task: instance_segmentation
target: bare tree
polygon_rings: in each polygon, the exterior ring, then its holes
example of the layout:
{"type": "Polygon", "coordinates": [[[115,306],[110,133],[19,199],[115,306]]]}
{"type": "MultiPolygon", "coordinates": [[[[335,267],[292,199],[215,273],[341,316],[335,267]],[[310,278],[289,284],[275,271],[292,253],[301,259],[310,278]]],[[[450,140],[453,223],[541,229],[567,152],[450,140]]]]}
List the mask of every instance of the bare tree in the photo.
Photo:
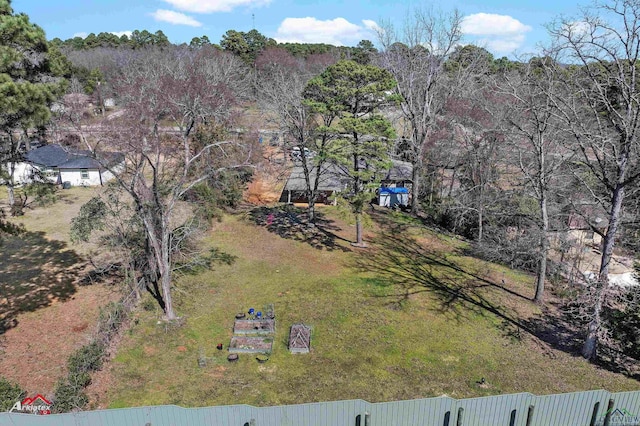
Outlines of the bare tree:
{"type": "Polygon", "coordinates": [[[627,188],[640,179],[640,90],[637,65],[640,58],[640,6],[636,0],[613,0],[605,2],[596,2],[592,8],[586,9],[579,20],[564,19],[554,24],[549,30],[555,41],[552,52],[557,62],[575,65],[568,67],[555,66],[554,70],[564,83],[570,96],[554,97],[554,103],[564,120],[567,128],[573,136],[574,147],[581,155],[581,160],[576,165],[575,173],[595,200],[608,212],[608,225],[605,231],[596,230],[603,236],[602,256],[597,280],[591,284],[594,288],[587,334],[581,354],[588,359],[595,358],[598,339],[601,328],[601,315],[609,282],[608,275],[617,236],[619,232],[627,188]]]}
{"type": "Polygon", "coordinates": [[[503,115],[513,151],[513,161],[522,174],[527,192],[534,197],[538,205],[538,218],[535,222],[539,230],[538,263],[534,301],[542,302],[544,293],[548,254],[550,249],[549,234],[550,229],[549,206],[552,188],[558,189],[558,176],[571,153],[564,148],[564,134],[551,98],[558,95],[559,88],[554,75],[535,61],[531,61],[514,72],[500,76],[495,82],[494,89],[504,97],[503,108],[503,115]]]}
{"type": "Polygon", "coordinates": [[[304,90],[310,78],[314,76],[313,71],[309,71],[305,64],[295,58],[284,49],[268,48],[255,60],[259,78],[258,92],[259,102],[264,110],[274,117],[280,129],[291,138],[291,143],[285,142],[285,147],[290,149],[292,145],[298,148],[299,157],[294,160],[302,168],[305,184],[305,194],[308,205],[308,224],[313,227],[316,219],[315,208],[319,195],[319,186],[328,170],[326,166],[332,135],[325,130],[332,124],[337,115],[329,111],[316,111],[308,105],[304,98],[304,90]]]}
{"type": "Polygon", "coordinates": [[[120,188],[131,197],[136,215],[142,224],[148,267],[145,278],[148,289],[156,288],[167,320],[176,320],[171,291],[173,264],[172,249],[184,231],[176,216],[178,204],[192,188],[225,169],[244,166],[249,163],[251,151],[248,147],[229,140],[220,140],[214,137],[210,140],[194,139],[193,132],[205,123],[221,125],[228,124],[235,98],[229,85],[212,78],[213,70],[219,69],[217,59],[226,59],[226,54],[202,48],[198,51],[156,50],[132,59],[124,68],[122,77],[116,84],[118,92],[125,102],[127,113],[117,120],[108,121],[109,146],[125,154],[125,162],[123,168],[113,170],[120,188]],[[174,124],[171,128],[161,127],[161,121],[174,124]]]}
{"type": "Polygon", "coordinates": [[[459,193],[452,199],[452,209],[456,211],[459,222],[469,222],[469,217],[475,218],[475,234],[477,243],[482,243],[485,235],[485,220],[488,206],[495,205],[495,197],[503,171],[500,166],[506,153],[505,146],[506,139],[501,124],[503,109],[494,110],[493,105],[500,103],[500,98],[493,90],[489,89],[486,81],[480,80],[470,86],[463,97],[453,97],[448,100],[445,111],[452,123],[454,146],[450,155],[458,158],[457,170],[460,187],[459,193]]]}
{"type": "Polygon", "coordinates": [[[377,36],[384,49],[379,59],[381,66],[391,72],[397,82],[396,90],[402,98],[401,109],[409,133],[407,137],[409,158],[413,166],[411,207],[413,214],[418,212],[421,180],[424,169],[425,152],[430,146],[431,137],[437,128],[437,119],[442,116],[447,100],[455,91],[462,75],[470,68],[460,68],[454,72],[446,72],[446,61],[462,38],[461,24],[462,17],[457,10],[447,15],[441,15],[434,12],[416,9],[407,19],[402,29],[398,31],[389,23],[384,24],[377,36]]]}

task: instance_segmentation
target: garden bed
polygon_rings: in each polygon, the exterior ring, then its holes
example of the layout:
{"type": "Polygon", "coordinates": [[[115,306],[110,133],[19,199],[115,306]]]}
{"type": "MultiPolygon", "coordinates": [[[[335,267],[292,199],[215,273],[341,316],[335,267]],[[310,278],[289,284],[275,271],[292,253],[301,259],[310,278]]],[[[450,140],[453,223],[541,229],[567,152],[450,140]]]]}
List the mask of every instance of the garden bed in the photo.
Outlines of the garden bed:
{"type": "Polygon", "coordinates": [[[229,346],[229,352],[234,353],[271,353],[273,344],[273,337],[244,336],[233,336],[229,346]]]}
{"type": "Polygon", "coordinates": [[[251,320],[237,319],[234,324],[234,328],[233,333],[237,335],[254,334],[275,334],[275,320],[273,319],[251,320]]]}

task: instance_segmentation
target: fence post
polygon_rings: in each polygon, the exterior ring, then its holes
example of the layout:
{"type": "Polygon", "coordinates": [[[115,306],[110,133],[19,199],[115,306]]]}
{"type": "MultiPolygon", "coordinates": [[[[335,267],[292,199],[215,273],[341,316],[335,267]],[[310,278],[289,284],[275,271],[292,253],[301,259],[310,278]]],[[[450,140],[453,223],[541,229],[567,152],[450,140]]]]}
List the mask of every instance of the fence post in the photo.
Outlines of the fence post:
{"type": "Polygon", "coordinates": [[[531,426],[532,418],[533,420],[534,408],[535,408],[534,405],[530,405],[528,409],[527,417],[526,422],[526,426],[531,426]]]}
{"type": "Polygon", "coordinates": [[[456,426],[463,426],[463,416],[464,410],[461,406],[458,410],[458,413],[456,422],[456,426]]]}
{"type": "Polygon", "coordinates": [[[603,426],[609,426],[611,421],[611,418],[615,401],[611,398],[608,403],[607,411],[605,417],[603,426]]]}
{"type": "Polygon", "coordinates": [[[596,402],[593,409],[592,416],[590,423],[590,426],[595,426],[596,421],[600,403],[598,402],[596,402]]]}
{"type": "Polygon", "coordinates": [[[451,411],[447,411],[444,416],[443,425],[444,426],[449,426],[450,421],[451,411]]]}

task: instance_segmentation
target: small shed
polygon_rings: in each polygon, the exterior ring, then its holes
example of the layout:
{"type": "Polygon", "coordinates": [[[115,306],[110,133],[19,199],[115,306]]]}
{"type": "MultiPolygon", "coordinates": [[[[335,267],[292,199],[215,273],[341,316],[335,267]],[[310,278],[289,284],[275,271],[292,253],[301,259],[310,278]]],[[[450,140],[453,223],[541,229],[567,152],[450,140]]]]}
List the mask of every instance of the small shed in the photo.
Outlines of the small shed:
{"type": "Polygon", "coordinates": [[[291,353],[309,353],[310,349],[311,328],[303,324],[293,324],[290,330],[289,343],[289,349],[291,353]]]}
{"type": "Polygon", "coordinates": [[[386,207],[392,207],[398,205],[408,206],[409,202],[409,192],[407,188],[401,187],[385,187],[383,188],[379,188],[379,205],[386,207]]]}

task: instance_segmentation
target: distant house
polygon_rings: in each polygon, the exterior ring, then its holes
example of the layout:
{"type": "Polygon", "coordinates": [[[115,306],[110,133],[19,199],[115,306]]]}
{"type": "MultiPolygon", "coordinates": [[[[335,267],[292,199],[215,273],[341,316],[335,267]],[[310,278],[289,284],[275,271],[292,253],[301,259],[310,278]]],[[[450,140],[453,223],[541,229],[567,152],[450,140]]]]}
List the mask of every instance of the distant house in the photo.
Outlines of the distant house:
{"type": "MultiPolygon", "coordinates": [[[[350,191],[349,185],[351,180],[346,171],[341,167],[335,164],[327,163],[321,171],[318,183],[318,189],[319,193],[318,202],[330,203],[336,193],[350,191]]],[[[396,160],[392,160],[392,167],[388,170],[380,171],[379,177],[381,181],[381,188],[405,188],[411,185],[412,167],[410,163],[396,160]]],[[[293,168],[284,188],[279,201],[288,203],[297,202],[303,203],[308,201],[306,197],[306,184],[303,167],[297,163],[293,168]]],[[[317,180],[314,168],[310,172],[311,183],[317,180]]]]}
{"type": "Polygon", "coordinates": [[[14,180],[18,184],[28,183],[38,178],[42,178],[53,183],[61,184],[67,182],[72,186],[95,186],[102,185],[114,177],[110,170],[121,168],[124,163],[124,155],[120,153],[101,153],[99,160],[89,151],[74,150],[57,145],[46,145],[27,152],[22,162],[15,164],[14,180]]]}
{"type": "MultiPolygon", "coordinates": [[[[340,169],[339,167],[332,164],[328,164],[323,167],[319,179],[315,169],[310,170],[310,179],[312,183],[318,180],[318,190],[319,194],[317,202],[329,204],[336,193],[344,191],[348,186],[349,180],[340,169]]],[[[303,166],[296,164],[293,168],[284,188],[280,198],[280,202],[292,203],[296,202],[301,203],[307,202],[306,187],[306,183],[303,166]]]]}
{"type": "Polygon", "coordinates": [[[392,160],[392,166],[390,169],[383,172],[384,174],[381,178],[381,187],[397,187],[410,188],[412,184],[413,165],[409,162],[397,160],[392,160]]]}

